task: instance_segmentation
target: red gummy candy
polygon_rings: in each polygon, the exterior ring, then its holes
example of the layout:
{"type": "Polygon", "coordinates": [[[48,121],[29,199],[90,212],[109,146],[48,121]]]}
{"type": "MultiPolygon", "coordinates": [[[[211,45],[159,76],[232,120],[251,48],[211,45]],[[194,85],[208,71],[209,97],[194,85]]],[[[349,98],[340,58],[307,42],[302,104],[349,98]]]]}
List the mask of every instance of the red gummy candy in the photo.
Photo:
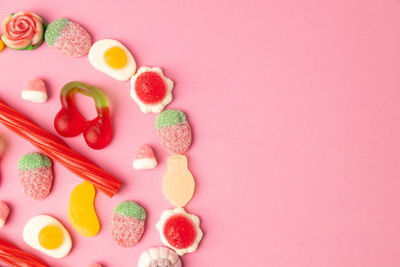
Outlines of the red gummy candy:
{"type": "Polygon", "coordinates": [[[165,83],[162,77],[156,72],[149,71],[143,73],[138,76],[135,83],[135,87],[136,93],[139,99],[143,102],[147,104],[154,104],[159,102],[165,97],[167,90],[165,83]]]}
{"type": "Polygon", "coordinates": [[[163,232],[166,239],[170,245],[178,249],[186,248],[192,245],[196,238],[196,231],[195,227],[190,219],[183,215],[178,214],[170,217],[166,222],[164,226],[163,232]]]}

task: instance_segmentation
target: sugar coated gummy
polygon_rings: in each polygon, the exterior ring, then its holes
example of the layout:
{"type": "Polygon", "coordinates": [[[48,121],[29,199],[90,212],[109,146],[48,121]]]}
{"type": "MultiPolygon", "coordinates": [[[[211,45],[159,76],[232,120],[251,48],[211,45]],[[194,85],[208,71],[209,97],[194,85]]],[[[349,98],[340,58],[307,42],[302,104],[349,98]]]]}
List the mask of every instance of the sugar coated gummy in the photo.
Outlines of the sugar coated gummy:
{"type": "Polygon", "coordinates": [[[47,92],[45,84],[43,80],[39,78],[34,78],[30,80],[29,80],[23,89],[21,93],[21,97],[25,100],[26,100],[37,103],[43,103],[47,101],[48,95],[47,97],[47,92]]]}
{"type": "Polygon", "coordinates": [[[186,153],[189,148],[191,144],[192,139],[191,128],[186,118],[186,115],[182,111],[173,109],[169,109],[164,111],[158,115],[155,123],[158,135],[160,139],[162,146],[166,149],[172,154],[182,154],[186,153]]]}
{"type": "Polygon", "coordinates": [[[111,227],[111,233],[112,237],[117,244],[123,247],[131,247],[138,243],[141,238],[145,228],[146,213],[143,207],[133,201],[124,201],[114,208],[114,212],[112,216],[111,227]]]}
{"type": "Polygon", "coordinates": [[[6,221],[9,214],[9,208],[7,204],[5,202],[1,201],[0,202],[0,227],[1,229],[4,225],[6,221]]]}
{"type": "Polygon", "coordinates": [[[102,267],[102,265],[96,262],[92,262],[94,263],[91,263],[87,266],[90,267],[102,267]]]}
{"type": "Polygon", "coordinates": [[[154,153],[151,147],[147,145],[142,145],[137,149],[133,163],[133,168],[139,170],[150,169],[154,168],[157,164],[156,157],[155,159],[154,153]]]}
{"type": "Polygon", "coordinates": [[[182,265],[181,259],[179,257],[174,251],[168,248],[164,247],[155,247],[147,250],[143,252],[140,256],[138,263],[138,267],[181,267],[182,265]]]}
{"type": "Polygon", "coordinates": [[[42,199],[48,195],[52,186],[53,181],[53,177],[52,164],[49,158],[43,154],[35,152],[36,153],[32,153],[26,154],[19,159],[18,164],[18,172],[19,182],[24,194],[30,198],[36,200],[42,199]]]}
{"type": "Polygon", "coordinates": [[[75,22],[69,20],[65,18],[60,18],[49,24],[45,33],[45,40],[48,45],[55,47],[58,51],[62,52],[67,55],[73,57],[79,57],[88,54],[90,48],[92,44],[91,38],[88,32],[79,24],[75,22]]]}

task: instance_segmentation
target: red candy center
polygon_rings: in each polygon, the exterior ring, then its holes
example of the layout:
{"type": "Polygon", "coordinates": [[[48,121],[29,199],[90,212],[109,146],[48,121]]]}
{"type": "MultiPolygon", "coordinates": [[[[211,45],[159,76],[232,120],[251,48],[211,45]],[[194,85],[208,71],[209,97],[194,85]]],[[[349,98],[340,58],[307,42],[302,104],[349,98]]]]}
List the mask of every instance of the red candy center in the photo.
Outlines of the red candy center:
{"type": "Polygon", "coordinates": [[[138,76],[135,83],[135,87],[136,93],[139,99],[146,104],[154,104],[159,102],[165,97],[167,89],[164,81],[162,77],[157,73],[150,71],[142,73],[138,76]]]}
{"type": "Polygon", "coordinates": [[[195,227],[190,219],[183,215],[174,215],[169,218],[166,222],[163,229],[164,235],[169,244],[174,247],[178,249],[183,249],[188,247],[192,245],[195,240],[196,236],[196,231],[195,227]]]}

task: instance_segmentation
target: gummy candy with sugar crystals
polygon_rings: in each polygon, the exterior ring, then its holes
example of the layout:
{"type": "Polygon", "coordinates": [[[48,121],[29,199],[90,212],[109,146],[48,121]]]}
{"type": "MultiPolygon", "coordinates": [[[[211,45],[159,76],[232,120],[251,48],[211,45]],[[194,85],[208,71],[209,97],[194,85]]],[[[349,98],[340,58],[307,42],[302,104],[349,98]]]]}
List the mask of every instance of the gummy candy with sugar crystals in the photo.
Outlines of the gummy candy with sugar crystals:
{"type": "Polygon", "coordinates": [[[111,223],[111,234],[114,241],[119,245],[123,247],[131,247],[138,243],[142,236],[145,228],[146,213],[143,207],[133,201],[124,201],[115,207],[111,223]]]}
{"type": "Polygon", "coordinates": [[[107,98],[101,90],[95,87],[79,82],[70,82],[63,86],[60,94],[61,104],[62,105],[61,109],[57,114],[54,120],[54,126],[56,130],[61,136],[68,137],[78,136],[82,132],[87,145],[93,149],[99,149],[103,148],[109,144],[112,138],[112,129],[108,103],[107,98]],[[97,117],[92,120],[88,121],[83,117],[75,105],[73,97],[74,93],[80,93],[94,99],[97,113],[97,117]]]}
{"type": "Polygon", "coordinates": [[[170,109],[164,111],[158,115],[155,123],[158,135],[162,145],[165,148],[172,154],[185,154],[189,148],[191,144],[192,139],[191,128],[186,118],[186,116],[183,112],[179,110],[170,109]]]}
{"type": "Polygon", "coordinates": [[[21,97],[25,100],[26,100],[37,103],[43,103],[47,101],[48,95],[47,97],[47,92],[45,84],[43,80],[39,78],[34,78],[30,80],[29,80],[23,89],[21,93],[21,97]]]}
{"type": "Polygon", "coordinates": [[[170,203],[176,207],[183,207],[190,201],[194,194],[195,184],[194,179],[188,167],[187,157],[183,155],[175,155],[169,157],[167,161],[167,170],[163,178],[162,185],[162,189],[164,194],[170,203]]]}
{"type": "Polygon", "coordinates": [[[87,237],[91,237],[96,235],[100,229],[100,225],[94,206],[95,190],[94,186],[90,183],[84,181],[84,182],[75,187],[71,194],[69,199],[68,210],[68,217],[69,221],[75,230],[80,234],[87,237]]]}
{"type": "Polygon", "coordinates": [[[51,189],[53,181],[53,175],[52,164],[49,158],[43,154],[35,152],[23,155],[18,162],[18,176],[20,185],[25,195],[30,198],[36,200],[42,199],[48,195],[51,189]]]}
{"type": "Polygon", "coordinates": [[[154,153],[151,147],[147,145],[143,145],[138,148],[136,152],[135,157],[133,164],[133,168],[139,170],[150,169],[154,168],[157,164],[156,157],[155,159],[154,153]]]}
{"type": "Polygon", "coordinates": [[[6,222],[7,218],[9,214],[9,208],[7,204],[5,202],[1,201],[0,202],[0,228],[2,228],[6,222]]]}
{"type": "Polygon", "coordinates": [[[181,261],[178,255],[172,250],[168,248],[164,247],[155,247],[147,250],[143,252],[140,256],[138,264],[138,267],[181,267],[182,265],[181,261]]]}
{"type": "Polygon", "coordinates": [[[44,31],[45,27],[43,21],[41,17],[31,12],[20,11],[20,12],[9,14],[11,15],[7,16],[3,22],[1,31],[3,34],[1,37],[2,40],[7,47],[18,50],[31,50],[37,48],[43,42],[44,36],[44,31]]]}

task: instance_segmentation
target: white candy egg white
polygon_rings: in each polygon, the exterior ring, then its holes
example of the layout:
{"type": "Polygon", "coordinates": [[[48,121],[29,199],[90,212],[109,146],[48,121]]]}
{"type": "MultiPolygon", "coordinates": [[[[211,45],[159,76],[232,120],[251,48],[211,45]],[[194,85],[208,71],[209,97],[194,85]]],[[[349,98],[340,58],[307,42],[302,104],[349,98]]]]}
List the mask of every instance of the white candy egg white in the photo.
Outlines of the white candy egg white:
{"type": "Polygon", "coordinates": [[[136,70],[136,63],[132,55],[126,47],[118,41],[110,39],[103,39],[94,43],[91,47],[88,54],[89,60],[92,66],[102,72],[103,72],[117,80],[124,81],[129,80],[134,74],[136,70]],[[104,57],[105,52],[112,47],[119,47],[125,51],[127,58],[127,64],[123,68],[119,69],[115,69],[111,67],[105,62],[104,57]]]}
{"type": "Polygon", "coordinates": [[[66,229],[58,220],[53,217],[46,215],[39,215],[30,219],[26,224],[23,230],[23,239],[28,245],[37,250],[51,257],[56,258],[60,258],[64,257],[68,255],[71,249],[72,245],[71,237],[66,229]],[[63,239],[62,243],[58,248],[50,250],[45,248],[40,245],[39,240],[39,233],[44,227],[49,225],[53,225],[58,227],[62,231],[63,235],[63,239]]]}

